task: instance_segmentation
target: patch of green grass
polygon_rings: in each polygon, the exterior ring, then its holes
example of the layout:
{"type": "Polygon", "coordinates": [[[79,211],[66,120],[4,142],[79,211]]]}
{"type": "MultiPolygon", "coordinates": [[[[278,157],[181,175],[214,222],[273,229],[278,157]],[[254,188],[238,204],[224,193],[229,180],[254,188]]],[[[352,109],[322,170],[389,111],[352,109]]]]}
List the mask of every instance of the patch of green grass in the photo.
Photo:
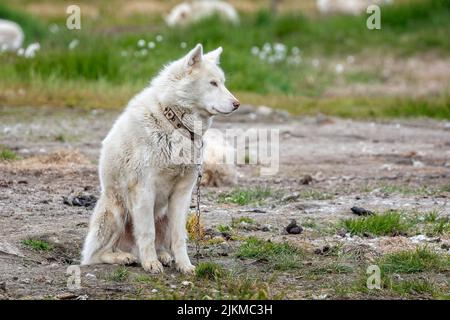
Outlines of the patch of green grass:
{"type": "Polygon", "coordinates": [[[238,228],[244,224],[251,225],[255,225],[256,223],[257,222],[253,219],[249,217],[241,217],[237,218],[232,218],[232,227],[237,228],[238,228]]]}
{"type": "Polygon", "coordinates": [[[438,296],[442,293],[440,291],[435,284],[430,281],[423,279],[416,279],[397,281],[390,278],[390,282],[385,280],[384,285],[394,292],[402,296],[419,295],[429,295],[433,297],[438,296]]]}
{"type": "Polygon", "coordinates": [[[385,185],[381,187],[381,191],[385,193],[392,194],[396,193],[404,195],[430,195],[433,191],[429,189],[428,188],[423,186],[419,187],[402,186],[396,185],[385,185]]]}
{"type": "Polygon", "coordinates": [[[255,187],[257,188],[244,189],[238,188],[228,193],[223,193],[219,195],[218,202],[221,203],[231,203],[241,205],[241,206],[256,203],[262,203],[266,198],[270,197],[273,193],[270,188],[264,187],[255,187]]]}
{"type": "Polygon", "coordinates": [[[246,258],[251,259],[255,259],[268,262],[271,267],[277,270],[287,270],[297,268],[299,267],[299,258],[304,254],[301,249],[286,242],[282,243],[277,243],[269,241],[265,241],[254,237],[251,237],[246,239],[244,243],[239,246],[236,252],[236,257],[244,259],[246,258]]]}
{"type": "Polygon", "coordinates": [[[7,149],[4,149],[0,151],[0,160],[9,161],[13,160],[17,160],[21,158],[16,154],[16,153],[11,150],[7,149]]]}
{"type": "MultiPolygon", "coordinates": [[[[314,114],[318,112],[346,117],[387,117],[426,116],[438,118],[450,118],[449,95],[422,98],[396,97],[355,97],[321,98],[328,87],[343,79],[335,74],[329,58],[343,60],[347,54],[362,55],[375,49],[396,56],[422,54],[429,51],[445,54],[450,50],[448,31],[450,24],[450,6],[447,0],[418,0],[411,4],[397,4],[383,8],[383,31],[372,31],[365,28],[367,14],[353,17],[339,15],[326,17],[306,16],[298,12],[284,13],[275,16],[266,11],[254,13],[242,13],[241,26],[233,26],[212,17],[185,28],[167,28],[161,18],[142,16],[125,19],[120,22],[142,28],[149,20],[154,22],[150,32],[147,28],[131,32],[121,31],[109,32],[117,21],[108,16],[108,10],[102,10],[101,18],[93,19],[86,16],[83,20],[83,29],[76,32],[76,38],[81,42],[77,48],[69,50],[68,45],[74,38],[74,32],[61,27],[57,34],[48,35],[45,23],[0,4],[0,17],[17,21],[24,28],[27,41],[41,40],[42,48],[33,60],[10,54],[0,54],[0,91],[26,89],[27,95],[1,95],[0,103],[7,105],[39,105],[116,108],[122,107],[136,91],[145,86],[150,78],[167,62],[181,57],[188,49],[179,47],[181,42],[186,42],[189,49],[201,41],[207,51],[220,46],[224,46],[223,67],[229,77],[229,88],[250,104],[263,104],[285,109],[297,114],[314,114]],[[276,42],[285,43],[288,53],[296,46],[302,50],[302,63],[294,66],[285,62],[268,63],[251,54],[252,47],[276,42]],[[145,56],[139,56],[138,39],[153,40],[157,34],[163,35],[165,39],[145,56]],[[310,62],[317,57],[322,61],[321,68],[313,67],[310,62]]],[[[366,82],[380,81],[377,71],[368,70],[363,72],[350,72],[344,80],[348,82],[366,82]]]]}
{"type": "MultiPolygon", "coordinates": [[[[147,274],[138,274],[132,279],[136,282],[141,283],[153,283],[155,277],[153,277],[147,274]]],[[[122,276],[118,273],[115,278],[122,278],[122,276]]],[[[123,272],[120,273],[123,274],[123,272]]]]}
{"type": "Polygon", "coordinates": [[[55,136],[55,141],[61,142],[63,143],[67,141],[67,139],[65,135],[63,134],[57,134],[59,135],[55,136]]]}
{"type": "MultiPolygon", "coordinates": [[[[222,286],[225,288],[226,295],[220,294],[218,298],[219,300],[224,298],[228,299],[251,300],[266,300],[270,298],[270,288],[268,283],[253,278],[247,277],[237,277],[233,278],[229,277],[227,281],[221,281],[222,286]]],[[[279,296],[274,298],[280,298],[279,296]]]]}
{"type": "Polygon", "coordinates": [[[216,227],[216,228],[219,232],[223,233],[227,233],[231,232],[232,229],[231,226],[223,224],[221,224],[216,227]]]}
{"type": "Polygon", "coordinates": [[[216,263],[210,262],[201,262],[203,263],[199,263],[196,267],[195,273],[197,278],[201,278],[205,279],[215,280],[222,277],[224,275],[224,271],[222,267],[216,263]]]}
{"type": "Polygon", "coordinates": [[[120,266],[110,275],[109,279],[112,281],[117,282],[122,282],[128,279],[129,275],[129,269],[124,266],[120,266]]]}
{"type": "Polygon", "coordinates": [[[353,268],[347,265],[342,264],[338,263],[331,263],[326,265],[317,267],[311,270],[311,274],[315,275],[332,274],[348,274],[353,272],[353,268]]]}
{"type": "Polygon", "coordinates": [[[429,211],[431,212],[426,212],[424,216],[424,222],[428,223],[432,223],[436,222],[439,216],[439,212],[437,211],[429,211]]]}
{"type": "Polygon", "coordinates": [[[378,264],[383,274],[384,273],[415,273],[429,271],[441,272],[442,271],[450,270],[450,255],[446,254],[441,255],[425,247],[419,248],[413,251],[405,251],[389,254],[381,258],[378,264]]]}
{"type": "Polygon", "coordinates": [[[26,246],[30,247],[32,249],[39,251],[52,251],[54,248],[51,244],[43,240],[30,238],[22,241],[22,243],[26,246]]]}
{"type": "Polygon", "coordinates": [[[368,234],[378,236],[386,236],[393,235],[401,233],[406,233],[409,228],[406,222],[404,222],[400,213],[395,211],[381,214],[377,214],[370,216],[357,218],[347,219],[342,222],[343,226],[346,230],[352,234],[357,235],[361,235],[368,234]]]}
{"type": "Polygon", "coordinates": [[[434,235],[439,235],[450,234],[450,219],[446,218],[440,218],[431,225],[428,229],[427,234],[434,235]]]}

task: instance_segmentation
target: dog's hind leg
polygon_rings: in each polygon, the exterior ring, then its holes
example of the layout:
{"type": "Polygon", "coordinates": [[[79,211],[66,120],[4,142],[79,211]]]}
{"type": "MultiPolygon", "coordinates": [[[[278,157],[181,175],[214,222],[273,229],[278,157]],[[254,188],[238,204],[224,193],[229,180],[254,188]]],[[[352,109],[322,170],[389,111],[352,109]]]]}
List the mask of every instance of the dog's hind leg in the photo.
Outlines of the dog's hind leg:
{"type": "Polygon", "coordinates": [[[102,263],[115,264],[130,264],[134,263],[138,260],[134,255],[120,251],[116,247],[124,228],[125,213],[123,207],[119,205],[117,201],[109,199],[103,194],[98,201],[91,219],[89,230],[84,246],[82,256],[82,265],[102,263]]]}

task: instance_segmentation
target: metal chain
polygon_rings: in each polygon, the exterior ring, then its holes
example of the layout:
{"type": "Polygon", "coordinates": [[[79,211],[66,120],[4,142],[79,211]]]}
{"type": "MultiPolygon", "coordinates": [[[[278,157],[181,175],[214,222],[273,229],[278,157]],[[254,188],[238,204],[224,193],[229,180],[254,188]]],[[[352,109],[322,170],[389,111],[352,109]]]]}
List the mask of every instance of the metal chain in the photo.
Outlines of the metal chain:
{"type": "Polygon", "coordinates": [[[196,201],[196,229],[197,235],[195,239],[196,256],[197,262],[200,256],[200,249],[201,227],[200,221],[201,215],[200,207],[201,197],[201,192],[200,188],[202,176],[202,164],[200,163],[198,164],[197,165],[197,172],[198,170],[197,180],[196,201]]]}
{"type": "Polygon", "coordinates": [[[202,174],[203,168],[203,140],[202,143],[199,149],[200,153],[200,158],[199,156],[200,161],[197,164],[197,198],[196,213],[197,223],[196,227],[197,235],[195,238],[195,255],[197,259],[197,263],[200,256],[200,247],[201,229],[200,220],[201,216],[200,207],[201,196],[200,187],[202,181],[203,173],[202,174]]]}

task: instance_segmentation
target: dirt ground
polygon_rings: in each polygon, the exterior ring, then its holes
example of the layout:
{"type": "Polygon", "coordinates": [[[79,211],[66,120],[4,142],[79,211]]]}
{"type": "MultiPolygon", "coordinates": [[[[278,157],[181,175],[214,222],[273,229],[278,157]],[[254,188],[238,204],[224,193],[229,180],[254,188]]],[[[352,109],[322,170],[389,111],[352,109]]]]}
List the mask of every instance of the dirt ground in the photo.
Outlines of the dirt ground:
{"type": "MultiPolygon", "coordinates": [[[[234,187],[204,187],[202,201],[203,221],[207,228],[214,229],[221,224],[230,224],[233,218],[248,217],[264,228],[242,228],[237,231],[240,237],[255,236],[273,241],[287,241],[301,247],[308,254],[301,269],[279,274],[273,285],[273,295],[283,291],[283,298],[403,298],[391,292],[380,295],[358,292],[349,294],[335,288],[350,286],[357,276],[355,272],[317,274],[307,277],[303,271],[332,263],[334,258],[313,253],[324,246],[338,247],[345,251],[360,250],[366,259],[358,262],[345,262],[352,268],[368,264],[371,258],[392,252],[425,245],[442,254],[448,253],[450,240],[445,234],[432,241],[414,238],[418,234],[372,237],[341,235],[337,224],[343,219],[356,217],[349,209],[355,205],[375,211],[401,210],[412,215],[435,211],[442,217],[450,216],[449,193],[450,177],[450,121],[406,120],[369,122],[330,118],[323,116],[293,118],[285,114],[244,106],[238,114],[215,121],[213,126],[220,129],[253,127],[280,129],[280,165],[278,173],[272,176],[260,176],[258,165],[240,165],[238,187],[244,189],[267,185],[274,193],[260,203],[241,206],[218,201],[221,193],[231,191],[234,187]],[[284,227],[294,218],[305,230],[299,235],[285,234],[284,227]]],[[[183,276],[168,268],[164,275],[154,276],[159,284],[138,285],[132,281],[117,281],[111,275],[117,272],[117,266],[98,265],[81,268],[82,290],[68,291],[66,270],[69,265],[79,263],[80,251],[92,209],[64,204],[63,197],[79,193],[99,196],[99,186],[96,165],[102,140],[117,116],[116,112],[98,110],[86,111],[40,108],[1,108],[0,113],[0,129],[1,145],[16,152],[23,159],[12,161],[0,161],[0,299],[81,299],[164,298],[163,290],[187,293],[182,281],[194,281],[192,276],[183,276]],[[53,250],[41,251],[30,248],[22,242],[29,238],[45,240],[53,246],[53,250]]],[[[224,241],[218,244],[203,245],[204,254],[200,261],[215,261],[229,269],[238,268],[242,274],[259,272],[261,262],[236,259],[233,253],[240,241],[224,241]],[[211,251],[223,253],[208,256],[211,251]]],[[[433,282],[445,290],[449,288],[449,272],[433,275],[433,282]]],[[[137,266],[131,266],[127,272],[142,275],[143,271],[137,266]]],[[[261,268],[262,278],[268,279],[271,275],[261,268]]],[[[417,298],[431,298],[426,294],[418,294],[417,298]]],[[[190,243],[190,255],[195,253],[190,243]]]]}

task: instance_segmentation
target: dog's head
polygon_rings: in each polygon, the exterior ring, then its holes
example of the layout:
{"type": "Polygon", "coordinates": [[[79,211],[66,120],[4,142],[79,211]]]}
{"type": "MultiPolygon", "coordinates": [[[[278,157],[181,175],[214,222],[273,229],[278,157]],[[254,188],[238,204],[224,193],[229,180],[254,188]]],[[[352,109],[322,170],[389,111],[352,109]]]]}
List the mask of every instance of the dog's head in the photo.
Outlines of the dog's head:
{"type": "Polygon", "coordinates": [[[211,115],[224,114],[229,114],[236,110],[240,105],[238,101],[225,86],[225,77],[223,72],[219,66],[220,56],[222,52],[221,47],[203,55],[203,49],[200,43],[195,48],[190,51],[186,56],[168,66],[163,72],[162,77],[165,78],[165,92],[160,94],[163,101],[172,100],[172,103],[191,106],[201,112],[207,112],[211,115]]]}

